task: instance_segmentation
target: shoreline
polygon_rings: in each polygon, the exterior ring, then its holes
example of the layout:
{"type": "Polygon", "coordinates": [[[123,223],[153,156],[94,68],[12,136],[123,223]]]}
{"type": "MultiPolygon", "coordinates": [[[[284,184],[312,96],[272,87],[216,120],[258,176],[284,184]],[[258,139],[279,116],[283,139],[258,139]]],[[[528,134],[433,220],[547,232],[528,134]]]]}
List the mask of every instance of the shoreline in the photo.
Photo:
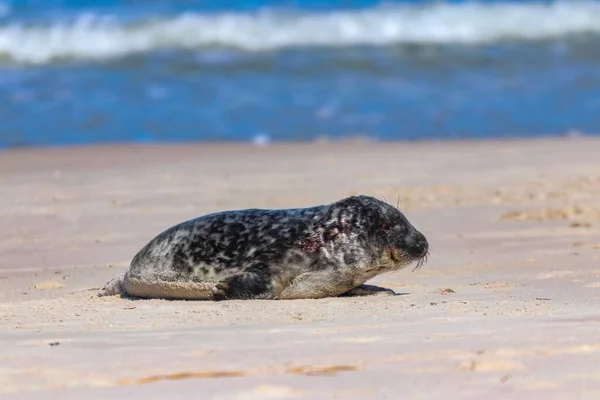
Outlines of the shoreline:
{"type": "Polygon", "coordinates": [[[279,144],[159,144],[13,149],[0,153],[0,220],[5,228],[0,234],[0,359],[5,366],[0,372],[2,398],[165,398],[197,398],[198,390],[207,398],[395,398],[399,393],[412,398],[424,395],[428,398],[555,398],[594,399],[600,397],[600,342],[596,335],[600,312],[600,137],[502,140],[279,144]],[[189,218],[221,209],[260,207],[292,207],[320,204],[358,193],[401,199],[401,209],[431,243],[431,257],[419,272],[402,271],[378,277],[368,283],[395,290],[399,295],[312,300],[192,302],[98,298],[95,290],[123,270],[139,248],[163,229],[189,218]]]}
{"type": "Polygon", "coordinates": [[[260,148],[298,146],[347,146],[366,145],[437,144],[499,143],[514,142],[537,142],[571,140],[600,140],[600,133],[583,132],[576,130],[558,134],[534,135],[517,135],[481,137],[447,137],[383,139],[360,134],[337,137],[324,136],[309,140],[268,140],[264,142],[257,142],[253,139],[243,140],[213,141],[215,140],[149,141],[105,142],[77,143],[73,144],[29,145],[6,147],[0,147],[0,154],[23,151],[81,150],[93,148],[111,149],[124,148],[185,147],[251,147],[260,148]]]}
{"type": "Polygon", "coordinates": [[[178,156],[188,158],[201,152],[203,156],[215,157],[214,151],[233,152],[248,151],[256,153],[288,152],[302,149],[308,151],[313,149],[318,152],[322,150],[357,151],[366,148],[370,150],[388,152],[395,149],[401,150],[411,146],[427,150],[432,148],[463,149],[467,147],[485,150],[494,145],[504,145],[508,148],[518,144],[535,147],[544,146],[554,149],[554,144],[565,143],[600,145],[600,136],[589,135],[587,136],[568,136],[505,138],[460,139],[438,140],[431,139],[421,140],[351,140],[296,142],[271,142],[265,145],[257,145],[250,142],[240,142],[136,143],[96,144],[65,146],[20,147],[0,149],[0,174],[9,172],[11,167],[29,165],[35,157],[44,156],[46,159],[36,159],[31,169],[43,168],[45,162],[75,160],[79,164],[86,165],[80,157],[92,157],[86,159],[87,163],[96,166],[99,158],[105,161],[107,154],[111,157],[118,157],[118,162],[125,162],[132,157],[136,157],[135,162],[152,162],[154,157],[160,157],[158,161],[171,158],[171,152],[177,152],[178,156]]]}

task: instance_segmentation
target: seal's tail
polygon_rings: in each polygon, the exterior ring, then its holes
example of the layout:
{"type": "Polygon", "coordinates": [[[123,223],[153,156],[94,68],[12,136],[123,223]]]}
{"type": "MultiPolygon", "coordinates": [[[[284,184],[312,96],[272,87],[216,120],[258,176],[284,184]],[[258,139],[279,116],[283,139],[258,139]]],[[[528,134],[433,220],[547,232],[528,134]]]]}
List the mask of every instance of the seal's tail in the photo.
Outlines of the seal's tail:
{"type": "Polygon", "coordinates": [[[98,294],[99,297],[110,296],[121,296],[126,294],[123,284],[124,275],[119,275],[108,282],[104,287],[98,294]]]}

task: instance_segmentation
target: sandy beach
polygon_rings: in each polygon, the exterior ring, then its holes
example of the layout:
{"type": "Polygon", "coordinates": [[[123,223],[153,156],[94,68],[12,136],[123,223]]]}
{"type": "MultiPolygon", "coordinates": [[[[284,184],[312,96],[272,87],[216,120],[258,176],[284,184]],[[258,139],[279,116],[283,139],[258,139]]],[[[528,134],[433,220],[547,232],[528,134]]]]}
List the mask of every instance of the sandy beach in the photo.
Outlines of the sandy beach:
{"type": "Polygon", "coordinates": [[[263,147],[237,144],[102,146],[84,148],[16,149],[0,153],[0,367],[0,398],[7,399],[421,399],[600,399],[600,139],[563,138],[515,141],[379,143],[359,142],[271,145],[263,147]],[[324,204],[360,192],[398,203],[409,219],[428,238],[432,252],[428,262],[420,271],[405,270],[375,278],[368,283],[394,290],[398,295],[290,301],[187,301],[133,300],[96,296],[99,288],[126,268],[134,254],[159,232],[179,222],[217,210],[257,207],[284,208],[324,204]]]}

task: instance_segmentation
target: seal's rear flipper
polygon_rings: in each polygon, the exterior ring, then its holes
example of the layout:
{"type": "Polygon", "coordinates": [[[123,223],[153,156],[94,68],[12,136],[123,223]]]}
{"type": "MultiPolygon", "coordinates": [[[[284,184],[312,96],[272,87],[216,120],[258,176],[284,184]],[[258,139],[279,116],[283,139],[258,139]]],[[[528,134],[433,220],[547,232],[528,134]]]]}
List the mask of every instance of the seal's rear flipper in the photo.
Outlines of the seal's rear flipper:
{"type": "Polygon", "coordinates": [[[123,274],[117,277],[110,280],[98,294],[99,297],[110,296],[123,296],[127,294],[123,287],[123,274]]]}

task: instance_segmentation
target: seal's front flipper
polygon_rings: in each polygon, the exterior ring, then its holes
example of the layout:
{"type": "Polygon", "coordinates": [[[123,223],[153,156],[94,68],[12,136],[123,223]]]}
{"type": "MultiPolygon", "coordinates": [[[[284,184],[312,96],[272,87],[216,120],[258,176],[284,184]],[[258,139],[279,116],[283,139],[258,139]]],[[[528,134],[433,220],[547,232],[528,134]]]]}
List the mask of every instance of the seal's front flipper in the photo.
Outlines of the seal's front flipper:
{"type": "Polygon", "coordinates": [[[271,288],[271,284],[269,280],[255,272],[242,272],[227,277],[217,282],[213,291],[212,300],[239,299],[263,299],[272,297],[271,288]]]}
{"type": "Polygon", "coordinates": [[[356,287],[341,295],[342,296],[371,296],[376,295],[383,296],[381,295],[389,296],[397,295],[395,294],[397,293],[390,289],[384,288],[378,286],[362,284],[356,287]]]}

